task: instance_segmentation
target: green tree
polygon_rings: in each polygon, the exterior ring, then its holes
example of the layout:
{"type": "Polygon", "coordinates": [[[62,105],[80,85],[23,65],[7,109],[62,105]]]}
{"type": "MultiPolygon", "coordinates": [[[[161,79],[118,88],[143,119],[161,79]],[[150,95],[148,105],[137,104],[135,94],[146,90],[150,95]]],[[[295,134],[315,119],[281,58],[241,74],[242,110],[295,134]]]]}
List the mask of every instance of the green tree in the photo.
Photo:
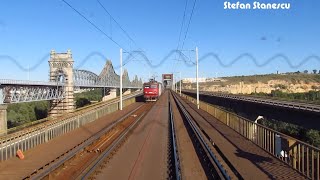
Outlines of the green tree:
{"type": "Polygon", "coordinates": [[[76,108],[84,107],[85,106],[91,104],[91,103],[88,99],[84,98],[79,98],[78,100],[77,98],[76,104],[76,108]]]}
{"type": "Polygon", "coordinates": [[[306,141],[312,145],[318,147],[320,146],[320,135],[319,131],[315,130],[311,130],[313,129],[309,130],[306,133],[306,141]]]}

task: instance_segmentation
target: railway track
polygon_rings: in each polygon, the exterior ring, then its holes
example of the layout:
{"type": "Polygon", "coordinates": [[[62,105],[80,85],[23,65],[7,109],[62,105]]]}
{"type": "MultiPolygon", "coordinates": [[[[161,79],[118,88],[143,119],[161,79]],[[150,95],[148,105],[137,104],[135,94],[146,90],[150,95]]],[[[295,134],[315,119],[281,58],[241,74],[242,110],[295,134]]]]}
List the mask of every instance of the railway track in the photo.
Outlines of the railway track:
{"type": "MultiPolygon", "coordinates": [[[[302,102],[281,100],[273,98],[268,98],[251,96],[239,95],[228,94],[211,92],[204,91],[200,91],[200,95],[204,95],[211,96],[228,99],[232,100],[241,101],[252,103],[265,104],[263,105],[277,106],[277,107],[293,109],[306,111],[310,112],[319,113],[320,111],[320,105],[318,104],[302,102]]],[[[195,93],[195,91],[194,91],[187,90],[183,92],[191,93],[195,93]]]]}
{"type": "Polygon", "coordinates": [[[173,179],[180,180],[181,178],[181,173],[179,155],[175,131],[175,126],[174,122],[173,111],[171,103],[171,98],[170,94],[168,97],[169,109],[169,144],[170,142],[169,149],[169,175],[169,179],[173,179]]]}
{"type": "MultiPolygon", "coordinates": [[[[117,98],[104,102],[100,102],[76,109],[73,113],[66,114],[59,116],[54,119],[46,118],[41,120],[35,121],[29,126],[18,128],[20,127],[16,128],[8,129],[8,134],[1,137],[0,138],[0,142],[2,143],[18,138],[22,136],[33,132],[56,123],[64,119],[76,116],[87,112],[91,110],[98,109],[102,107],[110,104],[115,103],[120,99],[118,96],[117,98]]],[[[139,93],[134,93],[123,97],[126,98],[134,97],[133,96],[141,94],[141,92],[137,92],[139,93]]]]}
{"type": "MultiPolygon", "coordinates": [[[[181,102],[179,97],[173,93],[168,92],[159,103],[146,103],[134,109],[124,116],[67,151],[63,153],[55,159],[27,175],[22,179],[93,179],[107,175],[105,167],[113,167],[112,162],[120,157],[113,158],[114,155],[127,150],[120,150],[130,148],[129,152],[137,152],[133,149],[134,145],[132,142],[141,142],[137,156],[133,158],[134,166],[128,166],[128,178],[146,177],[140,173],[150,169],[154,170],[158,168],[151,159],[158,159],[149,154],[157,153],[168,150],[163,157],[167,154],[167,161],[163,161],[164,166],[163,172],[167,171],[166,175],[168,179],[184,179],[189,176],[185,173],[190,173],[190,169],[181,170],[188,157],[181,151],[192,151],[197,162],[194,166],[197,170],[192,169],[191,172],[201,169],[200,175],[196,174],[192,177],[203,179],[233,179],[239,177],[230,162],[226,162],[222,153],[219,148],[213,145],[212,141],[205,132],[197,123],[181,102]],[[163,149],[158,152],[154,152],[155,149],[149,144],[155,142],[159,145],[159,133],[168,130],[167,135],[163,134],[162,137],[166,137],[166,142],[167,146],[157,146],[163,149]],[[182,127],[185,131],[190,140],[188,147],[180,143],[185,140],[178,139],[182,136],[178,132],[182,127]],[[165,117],[169,117],[164,126],[159,124],[165,117]],[[177,114],[183,118],[178,120],[174,118],[177,114]],[[140,131],[148,126],[148,130],[140,131]],[[162,117],[155,117],[157,113],[162,117]],[[126,142],[131,142],[129,147],[126,142]],[[180,121],[177,127],[175,123],[180,121]],[[126,141],[129,137],[132,140],[126,141]],[[147,113],[152,109],[152,113],[147,113]],[[165,128],[160,131],[160,127],[165,128]],[[147,149],[153,149],[151,152],[147,149]],[[142,165],[146,163],[151,165],[142,165]],[[155,105],[157,107],[151,108],[155,105]]],[[[131,163],[124,158],[125,161],[117,162],[123,165],[124,168],[131,163]]],[[[114,172],[112,177],[117,177],[120,175],[114,172]]],[[[192,158],[189,158],[189,163],[193,164],[192,158]]]]}
{"type": "Polygon", "coordinates": [[[207,179],[232,179],[237,177],[237,173],[233,171],[233,168],[228,166],[229,163],[224,161],[224,156],[221,151],[217,150],[219,148],[214,146],[204,131],[200,129],[196,122],[187,110],[182,104],[179,99],[176,95],[172,93],[172,96],[183,118],[185,127],[187,130],[189,135],[192,140],[194,147],[197,152],[198,157],[204,171],[207,179]]]}
{"type": "MultiPolygon", "coordinates": [[[[100,118],[105,115],[118,110],[117,101],[118,103],[118,98],[105,102],[100,102],[96,104],[86,107],[84,107],[72,113],[63,115],[58,117],[50,118],[45,119],[47,120],[41,120],[41,122],[36,125],[32,125],[31,127],[26,127],[17,132],[0,137],[0,161],[4,161],[16,155],[16,151],[19,149],[26,151],[39,145],[48,142],[54,138],[64,134],[80,127],[87,123],[100,118]]],[[[137,92],[124,97],[124,102],[131,102],[132,98],[138,97],[141,93],[137,92]]]]}
{"type": "Polygon", "coordinates": [[[113,153],[116,148],[123,142],[130,132],[140,121],[147,111],[149,111],[153,104],[152,102],[147,104],[141,105],[113,123],[109,126],[92,135],[91,137],[83,141],[79,144],[62,154],[54,160],[39,168],[32,173],[26,176],[24,179],[40,179],[44,178],[65,179],[86,178],[90,176],[97,168],[106,157],[110,157],[113,153]]]}
{"type": "MultiPolygon", "coordinates": [[[[132,130],[131,134],[125,142],[121,146],[111,158],[105,158],[100,165],[96,166],[93,171],[92,176],[86,176],[90,179],[153,179],[151,178],[160,179],[168,179],[168,152],[169,140],[168,135],[169,123],[168,110],[169,112],[168,103],[168,92],[164,92],[159,99],[150,110],[146,114],[138,125],[132,130]]],[[[172,177],[175,179],[176,176],[172,177]]]]}

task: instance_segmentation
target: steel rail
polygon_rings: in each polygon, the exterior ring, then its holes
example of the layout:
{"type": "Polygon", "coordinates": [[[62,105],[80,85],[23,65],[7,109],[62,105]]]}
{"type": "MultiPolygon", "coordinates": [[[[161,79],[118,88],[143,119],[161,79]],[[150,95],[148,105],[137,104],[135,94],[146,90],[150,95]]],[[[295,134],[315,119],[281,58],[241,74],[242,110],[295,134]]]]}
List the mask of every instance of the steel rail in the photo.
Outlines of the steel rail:
{"type": "Polygon", "coordinates": [[[187,121],[193,130],[200,141],[204,146],[206,150],[209,154],[211,159],[213,160],[215,164],[218,168],[218,169],[222,174],[224,179],[230,180],[231,179],[229,175],[228,175],[226,170],[219,161],[216,156],[212,151],[207,143],[203,137],[201,133],[193,121],[190,115],[175,95],[173,95],[179,108],[180,108],[183,114],[187,120],[187,121]]]}
{"type": "Polygon", "coordinates": [[[93,162],[85,172],[80,175],[82,180],[86,179],[90,178],[89,177],[103,161],[106,157],[110,155],[110,154],[122,141],[126,136],[136,125],[142,118],[146,113],[145,111],[144,113],[140,115],[138,119],[132,124],[123,132],[121,134],[111,145],[108,149],[103,152],[102,155],[93,162]]]}
{"type": "Polygon", "coordinates": [[[44,169],[46,166],[51,164],[47,164],[35,171],[33,173],[23,179],[31,178],[32,179],[41,179],[48,175],[49,175],[49,173],[53,171],[67,161],[76,155],[77,153],[97,140],[104,134],[113,128],[119,123],[126,119],[143,106],[144,105],[141,105],[136,108],[110,125],[107,127],[99,131],[92,136],[85,140],[81,143],[71,149],[57,158],[56,157],[56,161],[51,161],[53,164],[48,168],[47,168],[43,171],[38,173],[38,171],[44,169]]]}
{"type": "Polygon", "coordinates": [[[175,176],[177,180],[180,180],[181,178],[180,162],[179,158],[177,145],[175,131],[174,120],[172,106],[170,100],[170,93],[169,96],[169,116],[171,128],[171,132],[172,142],[174,159],[175,167],[175,176]]]}

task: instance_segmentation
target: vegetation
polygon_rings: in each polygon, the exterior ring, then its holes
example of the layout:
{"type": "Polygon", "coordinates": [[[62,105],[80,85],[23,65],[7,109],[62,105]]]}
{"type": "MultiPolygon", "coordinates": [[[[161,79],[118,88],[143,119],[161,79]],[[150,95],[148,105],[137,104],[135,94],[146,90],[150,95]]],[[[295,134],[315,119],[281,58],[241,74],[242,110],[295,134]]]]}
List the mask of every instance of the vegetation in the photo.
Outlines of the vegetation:
{"type": "MultiPolygon", "coordinates": [[[[9,128],[15,127],[18,126],[34,121],[45,118],[48,116],[49,108],[49,102],[47,101],[40,101],[38,102],[19,103],[17,104],[9,104],[7,109],[8,127],[9,128]]],[[[82,107],[91,104],[91,101],[101,101],[102,97],[101,89],[97,89],[95,90],[89,91],[76,94],[75,93],[76,108],[82,107]]]]}
{"type": "Polygon", "coordinates": [[[317,82],[319,83],[320,81],[320,74],[311,74],[299,73],[295,72],[297,73],[276,74],[257,75],[247,76],[240,76],[228,77],[222,78],[232,83],[237,83],[242,81],[245,83],[257,83],[258,81],[263,83],[267,83],[270,80],[283,80],[288,81],[292,83],[299,83],[300,81],[317,82]]]}
{"type": "Polygon", "coordinates": [[[12,104],[8,105],[7,112],[8,124],[8,128],[10,128],[18,126],[26,123],[45,118],[47,117],[49,108],[49,105],[47,101],[41,101],[37,102],[32,102],[26,103],[12,104]]]}
{"type": "MultiPolygon", "coordinates": [[[[270,74],[260,75],[240,76],[224,77],[220,78],[219,77],[220,81],[208,82],[201,82],[200,85],[202,87],[208,87],[216,85],[219,86],[224,86],[228,85],[239,84],[241,81],[245,84],[249,84],[256,83],[260,82],[266,84],[271,80],[281,80],[289,82],[287,83],[298,84],[303,82],[306,83],[320,83],[320,74],[314,74],[302,73],[298,71],[297,72],[281,74],[270,74]]],[[[188,85],[195,86],[195,83],[183,83],[184,86],[188,85]]]]}
{"type": "Polygon", "coordinates": [[[85,107],[83,106],[89,105],[92,103],[87,99],[85,98],[80,98],[76,100],[76,108],[85,107]]]}
{"type": "Polygon", "coordinates": [[[291,93],[283,92],[279,90],[272,90],[270,94],[264,93],[252,93],[251,95],[264,97],[275,98],[284,100],[301,101],[306,101],[318,104],[320,104],[320,91],[311,91],[303,93],[291,93]]]}
{"type": "MultiPolygon", "coordinates": [[[[262,124],[268,127],[278,131],[296,138],[300,140],[308,143],[314,146],[319,147],[320,147],[320,132],[316,130],[308,129],[295,125],[280,121],[272,120],[262,120],[261,123],[262,124]]],[[[304,93],[289,93],[283,92],[279,90],[274,90],[276,91],[272,91],[270,94],[262,93],[252,93],[252,95],[265,97],[274,98],[285,100],[304,101],[312,102],[315,103],[320,104],[320,92],[318,91],[311,91],[304,93]]]]}
{"type": "Polygon", "coordinates": [[[101,101],[102,99],[102,94],[101,89],[95,89],[93,90],[84,92],[75,94],[76,108],[85,107],[83,106],[90,105],[91,103],[91,101],[101,101]]]}
{"type": "Polygon", "coordinates": [[[312,145],[316,147],[320,147],[320,131],[315,130],[311,129],[307,129],[299,126],[284,122],[280,121],[272,120],[267,120],[263,119],[260,123],[261,124],[275,130],[293,137],[307,143],[312,145]]]}
{"type": "Polygon", "coordinates": [[[81,98],[85,98],[89,100],[90,101],[101,101],[102,99],[102,93],[101,89],[95,89],[93,90],[87,91],[79,93],[77,93],[75,94],[75,98],[76,100],[81,98]]]}

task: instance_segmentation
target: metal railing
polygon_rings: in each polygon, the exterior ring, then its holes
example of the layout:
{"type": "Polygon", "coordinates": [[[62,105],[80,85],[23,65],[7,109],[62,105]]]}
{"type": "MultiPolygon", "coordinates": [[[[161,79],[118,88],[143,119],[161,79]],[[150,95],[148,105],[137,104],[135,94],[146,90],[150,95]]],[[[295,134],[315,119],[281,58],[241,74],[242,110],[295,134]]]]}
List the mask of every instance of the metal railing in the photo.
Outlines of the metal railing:
{"type": "MultiPolygon", "coordinates": [[[[200,101],[200,109],[204,110],[220,121],[228,126],[240,134],[260,147],[266,151],[284,162],[304,175],[311,179],[320,179],[320,149],[301,141],[284,134],[276,131],[235,114],[222,109],[210,104],[200,101]]],[[[196,100],[193,98],[184,94],[181,95],[196,105],[196,100]]]]}
{"type": "MultiPolygon", "coordinates": [[[[25,151],[34,147],[40,144],[47,142],[52,139],[56,137],[64,134],[82,126],[83,125],[96,120],[101,117],[113,112],[119,110],[119,102],[117,101],[110,104],[106,104],[97,108],[93,108],[88,111],[83,110],[66,117],[61,120],[54,120],[51,122],[42,124],[27,131],[22,133],[18,132],[8,136],[0,139],[0,162],[8,159],[8,158],[16,156],[16,153],[18,149],[25,151]]],[[[124,107],[129,105],[135,102],[135,96],[130,96],[122,102],[124,107]]]]}
{"type": "Polygon", "coordinates": [[[57,82],[53,82],[37,81],[21,80],[16,80],[4,79],[0,79],[0,86],[1,84],[14,85],[26,85],[43,86],[63,86],[64,84],[65,83],[57,82]]]}
{"type": "MultiPolygon", "coordinates": [[[[298,109],[306,111],[316,112],[320,112],[320,105],[316,104],[304,103],[300,102],[288,101],[280,100],[269,98],[259,97],[255,97],[240,95],[229,94],[210,92],[204,91],[200,91],[200,94],[205,95],[218,97],[223,98],[248,102],[257,103],[275,106],[290,108],[294,109],[298,109]]],[[[195,93],[194,91],[186,90],[184,92],[195,93]]]]}

